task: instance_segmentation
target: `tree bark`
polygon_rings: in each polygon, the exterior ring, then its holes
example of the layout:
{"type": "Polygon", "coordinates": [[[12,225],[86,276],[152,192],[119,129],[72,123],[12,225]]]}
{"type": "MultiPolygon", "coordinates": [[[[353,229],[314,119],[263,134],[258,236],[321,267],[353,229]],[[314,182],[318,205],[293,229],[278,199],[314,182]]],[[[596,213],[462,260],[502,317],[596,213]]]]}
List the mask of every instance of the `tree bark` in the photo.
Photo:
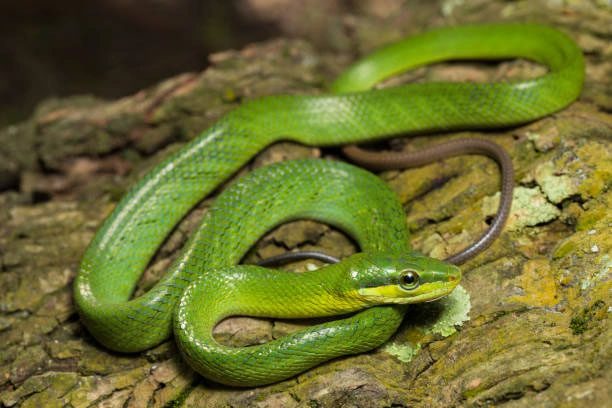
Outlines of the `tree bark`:
{"type": "MultiPolygon", "coordinates": [[[[567,2],[446,1],[425,3],[392,1],[365,1],[353,15],[339,7],[302,26],[286,24],[305,39],[276,39],[209,56],[212,65],[203,72],[180,75],[134,95],[112,102],[84,96],[43,102],[29,120],[0,130],[0,405],[5,406],[127,406],[382,407],[515,406],[519,407],[604,406],[611,398],[610,264],[611,236],[612,128],[611,63],[612,12],[605,2],[567,2]],[[324,85],[360,54],[392,40],[433,26],[501,20],[549,22],[572,36],[585,52],[588,73],[581,99],[563,111],[524,126],[498,132],[468,132],[393,140],[394,149],[411,149],[448,138],[475,135],[494,139],[510,152],[517,170],[515,200],[511,218],[502,236],[487,251],[463,266],[462,288],[444,302],[412,308],[400,330],[387,345],[369,353],[330,362],[282,383],[254,389],[234,389],[212,384],[195,374],[181,359],[172,340],[144,353],[123,355],[107,351],[90,336],[80,322],[72,301],[71,286],[84,250],[100,223],[130,186],[152,166],[244,100],[280,93],[312,94],[324,92],[324,85]],[[321,44],[321,26],[329,39],[328,48],[321,44]]],[[[499,176],[494,163],[483,157],[464,156],[412,170],[381,173],[405,205],[414,248],[438,258],[451,254],[474,240],[485,228],[496,207],[499,176]]],[[[357,249],[339,230],[304,220],[281,227],[264,237],[248,258],[252,260],[295,248],[320,250],[342,257],[357,249]]],[[[541,67],[520,60],[496,64],[443,64],[409,73],[404,80],[495,80],[542,74],[541,67]]],[[[296,328],[302,323],[236,318],[219,325],[217,336],[231,344],[244,345],[270,340],[296,328]]],[[[214,197],[207,199],[183,221],[161,249],[140,282],[138,294],[156,282],[214,197]]],[[[240,174],[271,162],[301,157],[335,156],[337,152],[281,142],[260,153],[240,174]]],[[[277,19],[293,18],[304,10],[296,5],[277,19]]],[[[307,268],[310,261],[293,265],[296,270],[307,268]]]]}

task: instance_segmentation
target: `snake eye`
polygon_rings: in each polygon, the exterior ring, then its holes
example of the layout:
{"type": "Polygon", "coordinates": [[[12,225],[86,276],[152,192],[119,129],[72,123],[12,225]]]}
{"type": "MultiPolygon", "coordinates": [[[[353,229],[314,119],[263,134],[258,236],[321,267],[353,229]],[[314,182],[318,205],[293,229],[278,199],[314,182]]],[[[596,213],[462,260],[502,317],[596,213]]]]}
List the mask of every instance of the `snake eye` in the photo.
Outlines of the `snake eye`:
{"type": "Polygon", "coordinates": [[[409,270],[408,271],[404,271],[400,277],[400,285],[403,289],[410,290],[415,289],[419,284],[419,276],[415,271],[409,270]]]}

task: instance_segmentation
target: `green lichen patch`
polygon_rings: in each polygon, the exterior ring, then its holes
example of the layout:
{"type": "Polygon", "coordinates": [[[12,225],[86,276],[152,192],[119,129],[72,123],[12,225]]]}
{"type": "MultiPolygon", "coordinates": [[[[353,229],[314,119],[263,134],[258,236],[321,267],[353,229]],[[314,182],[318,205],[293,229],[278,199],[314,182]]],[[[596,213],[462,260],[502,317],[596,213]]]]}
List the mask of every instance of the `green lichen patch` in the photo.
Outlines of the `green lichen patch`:
{"type": "Polygon", "coordinates": [[[578,192],[578,185],[574,179],[567,175],[561,174],[555,174],[556,169],[554,162],[545,162],[535,168],[535,179],[546,196],[551,202],[557,204],[569,197],[578,192]]]}
{"type": "Polygon", "coordinates": [[[577,313],[571,318],[569,326],[575,336],[576,335],[582,334],[586,331],[595,327],[597,320],[602,320],[606,318],[608,312],[606,304],[603,300],[597,300],[591,305],[582,309],[581,311],[577,313]]]}
{"type": "Polygon", "coordinates": [[[456,333],[456,327],[461,326],[469,320],[469,312],[471,307],[469,294],[462,286],[458,286],[450,295],[440,300],[441,305],[443,309],[442,313],[430,328],[426,329],[426,331],[446,337],[456,333]]]}
{"type": "Polygon", "coordinates": [[[418,343],[415,345],[408,342],[398,343],[400,342],[390,342],[383,347],[384,351],[394,356],[399,360],[405,363],[409,363],[417,354],[421,349],[421,344],[418,343]]]}
{"type": "MultiPolygon", "coordinates": [[[[538,225],[555,219],[560,215],[560,211],[557,207],[550,203],[539,188],[528,188],[519,186],[514,189],[512,208],[507,222],[506,229],[511,231],[516,230],[520,230],[525,227],[538,225]]],[[[499,203],[499,192],[492,197],[483,199],[483,213],[490,215],[495,215],[499,203]]]]}
{"type": "Polygon", "coordinates": [[[414,358],[423,345],[422,341],[434,335],[448,337],[457,331],[456,327],[462,325],[469,320],[469,313],[471,306],[470,295],[460,284],[451,294],[440,300],[431,304],[415,306],[412,312],[407,313],[405,320],[406,334],[399,337],[405,337],[409,340],[398,340],[391,342],[384,346],[383,350],[396,357],[401,361],[407,363],[414,358]]]}

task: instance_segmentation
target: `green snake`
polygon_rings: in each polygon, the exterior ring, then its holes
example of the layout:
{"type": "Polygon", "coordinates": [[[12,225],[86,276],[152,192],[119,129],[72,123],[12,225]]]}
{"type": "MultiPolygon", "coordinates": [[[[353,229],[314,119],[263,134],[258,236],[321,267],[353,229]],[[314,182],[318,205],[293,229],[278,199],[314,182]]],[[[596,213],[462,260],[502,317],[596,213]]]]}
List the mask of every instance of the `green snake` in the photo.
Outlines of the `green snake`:
{"type": "Polygon", "coordinates": [[[458,267],[410,251],[403,209],[392,192],[372,174],[348,164],[323,160],[292,161],[259,169],[234,183],[218,197],[163,278],[143,296],[130,298],[138,279],[167,235],[189,210],[268,145],[283,139],[308,145],[329,146],[371,141],[401,134],[473,128],[497,128],[524,123],[564,108],[580,94],[584,73],[584,62],[579,48],[563,33],[545,26],[526,24],[498,24],[444,28],[418,35],[380,49],[353,65],[332,84],[332,94],[312,96],[281,95],[245,102],[144,176],[123,198],[97,232],[84,255],[74,286],[75,303],[86,328],[101,343],[111,349],[129,353],[148,349],[169,338],[174,332],[182,356],[202,375],[220,383],[242,386],[255,386],[280,381],[335,357],[367,351],[382,344],[394,333],[406,313],[406,304],[432,300],[449,293],[460,279],[458,267]],[[319,220],[341,228],[356,240],[362,252],[320,270],[299,275],[255,266],[235,266],[260,236],[278,224],[300,218],[319,220]],[[504,59],[522,57],[547,66],[550,72],[535,79],[490,83],[417,83],[379,89],[370,89],[385,78],[422,65],[452,59],[504,59]],[[262,345],[238,348],[221,345],[212,337],[212,328],[225,317],[237,314],[289,318],[337,315],[351,312],[355,314],[305,329],[262,345]]]}

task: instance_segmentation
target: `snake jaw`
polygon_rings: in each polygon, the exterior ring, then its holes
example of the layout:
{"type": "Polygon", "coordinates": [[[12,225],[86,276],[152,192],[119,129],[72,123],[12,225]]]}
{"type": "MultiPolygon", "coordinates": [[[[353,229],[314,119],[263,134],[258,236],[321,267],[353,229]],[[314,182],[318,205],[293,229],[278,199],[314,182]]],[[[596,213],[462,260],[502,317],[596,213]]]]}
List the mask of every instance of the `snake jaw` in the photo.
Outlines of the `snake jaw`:
{"type": "Polygon", "coordinates": [[[389,285],[374,287],[362,288],[358,290],[360,295],[375,304],[404,304],[429,302],[437,300],[449,294],[457,285],[459,281],[455,280],[448,282],[436,282],[422,285],[422,289],[417,293],[409,294],[397,285],[389,285]]]}

